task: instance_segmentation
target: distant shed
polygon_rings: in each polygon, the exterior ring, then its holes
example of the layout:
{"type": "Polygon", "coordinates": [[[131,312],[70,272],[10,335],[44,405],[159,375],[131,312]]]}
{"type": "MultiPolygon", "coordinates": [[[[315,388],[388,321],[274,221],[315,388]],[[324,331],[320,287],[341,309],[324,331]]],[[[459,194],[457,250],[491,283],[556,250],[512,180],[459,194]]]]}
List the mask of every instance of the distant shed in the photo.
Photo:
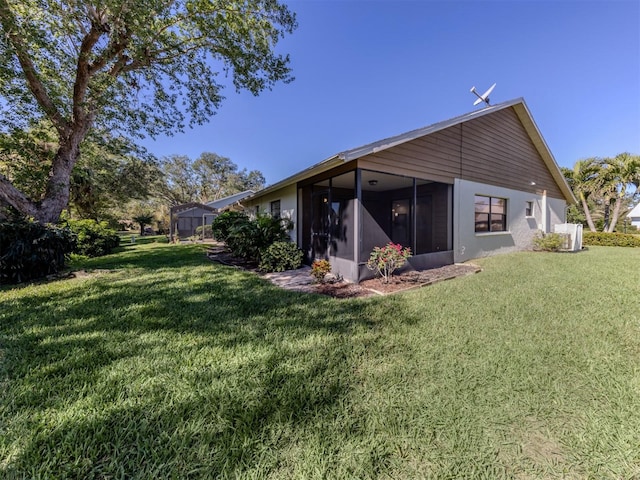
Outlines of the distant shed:
{"type": "Polygon", "coordinates": [[[255,193],[253,190],[247,190],[216,200],[205,203],[192,202],[172,207],[170,214],[170,236],[172,240],[176,236],[183,238],[191,236],[195,234],[198,227],[203,225],[210,225],[218,214],[224,209],[231,208],[247,197],[255,193]]]}

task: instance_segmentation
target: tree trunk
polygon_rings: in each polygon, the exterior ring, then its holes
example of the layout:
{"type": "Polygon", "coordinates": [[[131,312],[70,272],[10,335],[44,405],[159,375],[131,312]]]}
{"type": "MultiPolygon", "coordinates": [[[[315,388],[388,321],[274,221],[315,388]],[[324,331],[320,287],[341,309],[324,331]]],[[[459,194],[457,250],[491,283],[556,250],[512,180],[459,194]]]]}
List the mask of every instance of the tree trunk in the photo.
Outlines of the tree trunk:
{"type": "Polygon", "coordinates": [[[607,232],[609,231],[610,219],[610,202],[608,198],[605,198],[604,210],[603,217],[603,232],[607,232]]]}
{"type": "Polygon", "coordinates": [[[32,217],[40,223],[57,223],[61,213],[68,205],[70,194],[70,178],[72,170],[80,155],[79,145],[86,134],[87,128],[77,128],[68,138],[60,140],[60,146],[53,160],[44,196],[41,201],[34,201],[15,188],[7,178],[0,174],[0,205],[7,205],[12,207],[24,216],[32,217]]]}
{"type": "Polygon", "coordinates": [[[580,194],[580,198],[587,223],[589,228],[591,232],[595,232],[597,231],[590,212],[586,198],[583,194],[580,194]]]}
{"type": "Polygon", "coordinates": [[[618,219],[619,219],[621,207],[623,202],[623,198],[621,197],[617,197],[615,201],[613,212],[610,224],[608,229],[607,230],[608,233],[614,232],[618,219]]]}
{"type": "Polygon", "coordinates": [[[56,223],[59,219],[61,212],[67,207],[70,196],[70,180],[71,172],[79,156],[79,150],[77,146],[74,148],[65,148],[63,145],[58,151],[53,161],[52,169],[52,173],[47,183],[45,196],[39,209],[36,219],[42,223],[56,223]]]}

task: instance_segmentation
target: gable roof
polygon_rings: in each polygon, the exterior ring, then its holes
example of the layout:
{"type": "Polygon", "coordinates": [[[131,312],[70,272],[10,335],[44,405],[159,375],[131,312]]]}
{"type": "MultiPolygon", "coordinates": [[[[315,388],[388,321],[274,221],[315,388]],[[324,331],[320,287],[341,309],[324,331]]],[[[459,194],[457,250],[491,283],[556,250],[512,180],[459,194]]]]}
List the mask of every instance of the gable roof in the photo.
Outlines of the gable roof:
{"type": "Polygon", "coordinates": [[[377,153],[396,146],[445,129],[507,108],[513,108],[540,156],[568,202],[573,204],[577,202],[559,167],[533,119],[529,110],[523,98],[519,98],[490,106],[447,120],[387,138],[336,154],[310,167],[280,181],[251,196],[257,197],[270,193],[283,187],[306,179],[340,165],[360,158],[373,153],[377,153]]]}
{"type": "Polygon", "coordinates": [[[247,190],[242,192],[241,192],[224,197],[215,201],[207,202],[207,206],[208,205],[217,209],[221,209],[242,200],[243,199],[252,195],[255,193],[253,190],[247,190]]]}
{"type": "Polygon", "coordinates": [[[179,211],[179,215],[183,217],[187,213],[198,208],[203,208],[206,210],[221,210],[226,207],[242,200],[254,194],[254,190],[248,190],[230,195],[217,200],[211,201],[203,204],[192,202],[194,204],[184,204],[177,207],[185,207],[179,211]]]}
{"type": "Polygon", "coordinates": [[[636,217],[640,218],[640,203],[636,205],[627,215],[628,218],[636,218],[636,217]]]}

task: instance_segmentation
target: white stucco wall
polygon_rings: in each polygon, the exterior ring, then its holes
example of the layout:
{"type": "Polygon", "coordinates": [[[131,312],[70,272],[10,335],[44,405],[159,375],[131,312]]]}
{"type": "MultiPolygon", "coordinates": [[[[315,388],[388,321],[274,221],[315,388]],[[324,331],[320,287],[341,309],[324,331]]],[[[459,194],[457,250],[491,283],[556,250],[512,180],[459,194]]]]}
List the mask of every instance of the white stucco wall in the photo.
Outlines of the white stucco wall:
{"type": "Polygon", "coordinates": [[[528,249],[532,248],[532,238],[540,229],[550,233],[552,225],[565,222],[565,213],[566,201],[547,197],[545,202],[542,194],[535,194],[474,182],[456,179],[454,187],[454,261],[459,262],[496,254],[528,249]],[[507,199],[507,232],[475,233],[475,214],[474,199],[476,195],[483,195],[507,199]],[[534,202],[534,211],[532,217],[525,217],[525,208],[528,201],[534,202]],[[543,206],[546,202],[546,216],[543,211],[543,206]]]}
{"type": "Polygon", "coordinates": [[[261,212],[270,213],[270,202],[280,200],[281,206],[281,217],[289,219],[293,222],[293,229],[288,233],[293,242],[297,242],[297,231],[298,227],[297,208],[297,186],[293,184],[260,197],[243,201],[242,203],[247,209],[250,215],[254,213],[255,206],[258,205],[261,212]]]}

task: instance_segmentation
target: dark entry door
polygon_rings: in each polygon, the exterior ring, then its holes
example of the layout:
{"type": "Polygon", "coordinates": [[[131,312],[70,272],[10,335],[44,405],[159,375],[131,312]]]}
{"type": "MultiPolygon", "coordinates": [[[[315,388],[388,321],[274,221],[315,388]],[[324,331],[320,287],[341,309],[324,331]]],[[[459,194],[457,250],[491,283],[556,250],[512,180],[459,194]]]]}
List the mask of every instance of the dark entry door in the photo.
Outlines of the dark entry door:
{"type": "Polygon", "coordinates": [[[314,259],[324,259],[328,257],[328,251],[330,238],[331,220],[331,215],[328,190],[324,191],[316,192],[312,193],[312,227],[311,238],[312,254],[314,259]]]}
{"type": "Polygon", "coordinates": [[[433,251],[433,218],[432,213],[433,209],[432,204],[432,198],[430,194],[426,196],[421,196],[417,198],[416,215],[416,254],[429,253],[433,251]]]}
{"type": "Polygon", "coordinates": [[[391,217],[391,240],[395,243],[402,245],[404,247],[412,247],[411,234],[411,199],[401,199],[392,201],[391,217]]]}

